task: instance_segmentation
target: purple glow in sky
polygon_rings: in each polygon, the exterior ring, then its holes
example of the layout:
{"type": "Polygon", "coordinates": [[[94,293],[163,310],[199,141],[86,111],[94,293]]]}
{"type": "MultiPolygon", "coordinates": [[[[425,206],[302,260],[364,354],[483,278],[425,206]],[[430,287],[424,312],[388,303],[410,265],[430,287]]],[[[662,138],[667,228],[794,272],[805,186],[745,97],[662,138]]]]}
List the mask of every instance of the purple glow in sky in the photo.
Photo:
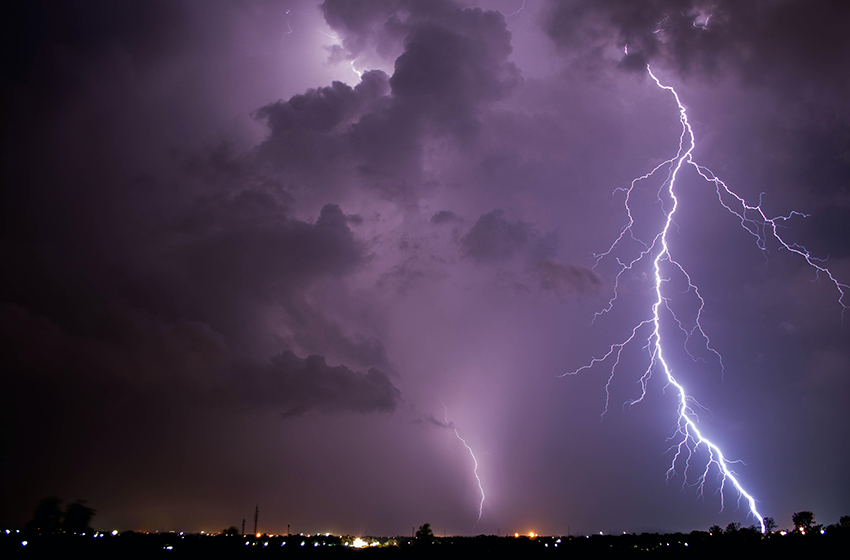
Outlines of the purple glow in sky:
{"type": "Polygon", "coordinates": [[[848,513],[850,334],[833,282],[768,234],[759,243],[723,205],[726,185],[767,217],[805,213],[779,222],[781,240],[806,247],[840,284],[850,281],[850,140],[848,7],[839,2],[765,1],[416,0],[27,2],[4,18],[2,205],[0,468],[0,525],[23,525],[40,498],[87,499],[101,528],[217,531],[248,518],[260,503],[260,531],[403,534],[428,521],[437,534],[685,531],[754,520],[728,486],[723,510],[716,471],[695,487],[704,466],[668,471],[677,449],[679,394],[661,374],[642,380],[648,353],[641,343],[621,348],[616,376],[603,367],[561,378],[627,337],[659,298],[650,265],[621,271],[626,253],[654,238],[671,204],[658,202],[666,169],[628,191],[633,228],[608,257],[597,260],[628,223],[623,190],[676,154],[683,128],[676,100],[653,81],[646,67],[677,92],[697,141],[691,158],[676,176],[676,208],[664,241],[691,282],[671,273],[665,302],[695,333],[687,345],[678,325],[661,326],[665,360],[698,403],[698,430],[721,448],[760,512],[785,527],[794,511],[810,510],[827,524],[848,513]]]}

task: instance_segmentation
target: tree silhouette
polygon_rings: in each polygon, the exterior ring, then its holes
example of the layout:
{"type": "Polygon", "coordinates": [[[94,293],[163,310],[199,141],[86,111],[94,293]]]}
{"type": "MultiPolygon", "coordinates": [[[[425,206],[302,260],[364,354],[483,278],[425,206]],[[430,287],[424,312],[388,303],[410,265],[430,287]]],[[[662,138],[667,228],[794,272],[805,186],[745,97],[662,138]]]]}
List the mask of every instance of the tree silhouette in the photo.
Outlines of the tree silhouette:
{"type": "Polygon", "coordinates": [[[774,518],[770,517],[764,517],[763,521],[766,533],[771,533],[776,530],[777,526],[776,522],[775,522],[774,518]]]}
{"type": "Polygon", "coordinates": [[[433,540],[434,536],[433,532],[431,528],[430,523],[425,523],[416,531],[415,536],[418,542],[429,542],[433,540]]]}
{"type": "Polygon", "coordinates": [[[62,514],[60,507],[62,501],[55,497],[49,497],[41,500],[35,510],[32,519],[26,525],[27,530],[36,530],[41,532],[52,533],[57,532],[61,526],[62,514]]]}
{"type": "Polygon", "coordinates": [[[73,533],[83,533],[91,531],[89,524],[95,513],[94,509],[86,506],[84,500],[80,500],[68,505],[64,512],[61,511],[62,500],[55,497],[49,497],[41,500],[35,510],[32,518],[26,525],[26,529],[43,533],[56,533],[62,531],[73,533]]]}
{"type": "Polygon", "coordinates": [[[801,511],[793,514],[791,518],[796,530],[804,534],[810,533],[813,529],[815,524],[815,515],[809,511],[801,511]]]}
{"type": "Polygon", "coordinates": [[[84,500],[80,500],[68,505],[66,509],[62,526],[64,531],[74,533],[84,533],[91,530],[89,525],[91,520],[95,513],[95,510],[86,506],[84,500]]]}
{"type": "Polygon", "coordinates": [[[709,528],[709,534],[713,536],[720,535],[723,533],[723,529],[718,525],[714,525],[709,528]]]}

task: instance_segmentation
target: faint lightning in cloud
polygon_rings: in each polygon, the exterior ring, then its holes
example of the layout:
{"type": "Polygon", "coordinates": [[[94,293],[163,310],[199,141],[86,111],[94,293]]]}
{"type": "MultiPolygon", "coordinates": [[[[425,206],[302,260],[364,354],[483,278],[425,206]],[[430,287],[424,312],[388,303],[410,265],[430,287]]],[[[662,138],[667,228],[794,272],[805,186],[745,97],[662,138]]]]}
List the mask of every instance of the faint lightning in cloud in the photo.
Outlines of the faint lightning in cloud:
{"type": "MultiPolygon", "coordinates": [[[[330,34],[318,28],[315,29],[323,35],[333,40],[337,46],[341,46],[341,41],[340,37],[336,34],[330,34]]],[[[350,69],[359,77],[357,78],[362,78],[362,76],[365,72],[365,70],[358,70],[355,65],[356,59],[349,59],[350,69]]]]}
{"type": "Polygon", "coordinates": [[[523,0],[522,4],[519,9],[509,14],[506,14],[506,17],[510,17],[516,15],[520,13],[525,9],[526,5],[526,0],[523,0]]]}
{"type": "Polygon", "coordinates": [[[694,338],[701,340],[706,350],[716,356],[722,372],[723,363],[720,355],[712,346],[700,323],[705,301],[683,266],[671,255],[668,236],[679,202],[676,193],[676,181],[681,169],[688,165],[715,187],[720,204],[739,219],[743,229],[753,236],[759,249],[767,253],[767,239],[772,238],[783,248],[802,257],[815,271],[816,279],[825,276],[836,287],[843,314],[848,307],[844,297],[850,286],[838,281],[823,264],[823,260],[814,257],[801,245],[785,241],[779,231],[783,223],[795,216],[806,216],[798,212],[769,219],[760,205],[750,205],[707,168],[692,161],[695,139],[685,108],[673,87],[662,84],[647,64],[647,72],[658,88],[671,93],[678,107],[681,129],[678,150],[675,156],[663,162],[646,174],[633,180],[629,187],[617,190],[625,193],[624,205],[629,220],[606,252],[595,255],[596,265],[606,258],[615,258],[619,268],[614,284],[614,294],[605,307],[594,315],[594,320],[611,311],[619,295],[620,284],[627,272],[633,271],[638,264],[651,263],[655,295],[646,318],[635,325],[624,340],[611,345],[604,355],[565,375],[575,375],[604,362],[612,362],[605,387],[606,398],[603,416],[608,410],[611,384],[625,348],[638,339],[648,354],[648,363],[639,381],[641,388],[640,396],[626,403],[629,407],[640,402],[646,397],[647,384],[653,372],[662,372],[667,385],[676,388],[678,420],[671,450],[675,451],[667,476],[668,481],[683,464],[686,485],[688,471],[693,468],[692,459],[697,451],[707,453],[708,458],[696,483],[702,497],[707,478],[715,471],[720,481],[719,493],[722,511],[726,484],[731,483],[738,493],[738,501],[744,500],[764,532],[765,526],[753,497],[745,491],[730,465],[734,462],[727,459],[718,446],[704,436],[697,426],[698,420],[694,408],[702,408],[676,379],[664,350],[667,340],[662,338],[662,325],[672,324],[684,334],[685,351],[695,360],[687,345],[694,338]],[[667,174],[656,196],[665,217],[663,225],[648,242],[635,235],[632,197],[638,185],[659,173],[667,174]],[[673,310],[672,301],[690,293],[695,300],[696,313],[687,325],[673,310]],[[631,258],[623,259],[613,254],[632,241],[637,243],[631,258]],[[669,286],[675,277],[688,285],[684,293],[672,291],[669,286]]]}
{"type": "Polygon", "coordinates": [[[699,10],[692,19],[692,26],[698,29],[706,30],[713,13],[715,6],[712,6],[707,14],[699,10]]]}
{"type": "MultiPolygon", "coordinates": [[[[288,17],[286,18],[287,32],[283,34],[285,36],[290,34],[294,32],[293,31],[289,21],[288,17]]],[[[289,16],[291,12],[288,8],[285,12],[286,15],[289,16]]]]}
{"type": "Polygon", "coordinates": [[[478,517],[473,527],[479,523],[483,513],[483,507],[485,500],[485,493],[483,487],[482,482],[478,473],[478,462],[472,449],[460,435],[457,429],[451,421],[449,420],[447,407],[445,407],[445,425],[449,427],[453,430],[455,435],[461,442],[468,451],[474,463],[474,475],[476,479],[481,497],[478,512],[478,517]]]}

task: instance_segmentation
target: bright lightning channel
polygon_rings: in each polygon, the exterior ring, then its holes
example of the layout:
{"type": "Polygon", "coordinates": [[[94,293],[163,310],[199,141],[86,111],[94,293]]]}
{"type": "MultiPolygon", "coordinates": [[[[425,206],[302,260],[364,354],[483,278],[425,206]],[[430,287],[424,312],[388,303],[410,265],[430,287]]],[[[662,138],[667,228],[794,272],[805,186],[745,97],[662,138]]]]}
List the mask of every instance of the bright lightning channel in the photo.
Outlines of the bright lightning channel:
{"type": "Polygon", "coordinates": [[[647,332],[644,348],[649,352],[649,362],[640,380],[641,395],[626,404],[633,405],[643,400],[651,373],[660,369],[669,385],[678,391],[678,416],[675,442],[670,449],[676,451],[667,474],[668,481],[674,475],[680,462],[684,461],[685,485],[693,454],[701,448],[708,452],[708,460],[696,484],[702,497],[708,475],[716,468],[721,482],[719,491],[722,511],[726,484],[731,483],[738,492],[738,503],[743,499],[748,504],[750,515],[757,519],[763,533],[765,529],[762,515],[757,511],[755,499],[745,491],[730,465],[733,461],[728,460],[717,445],[705,437],[697,427],[698,418],[692,406],[702,408],[676,379],[664,353],[661,334],[662,316],[673,320],[685,336],[685,349],[688,354],[687,343],[696,335],[704,342],[706,350],[714,354],[723,370],[722,357],[712,346],[700,323],[705,301],[683,266],[672,257],[668,244],[668,236],[679,202],[675,191],[676,179],[683,166],[690,165],[708,182],[714,184],[720,205],[739,219],[743,229],[753,236],[760,251],[767,253],[767,238],[773,238],[783,248],[802,257],[814,270],[817,280],[822,275],[828,278],[837,290],[843,316],[848,307],[845,298],[850,286],[838,281],[823,264],[823,260],[813,256],[800,244],[785,242],[779,231],[783,223],[795,216],[807,217],[798,211],[787,215],[768,218],[760,205],[750,205],[707,168],[693,161],[692,154],[695,148],[695,139],[685,108],[673,87],[662,84],[647,64],[647,72],[658,88],[671,93],[678,107],[681,130],[677,154],[659,165],[647,174],[633,180],[629,187],[617,189],[625,192],[624,206],[629,220],[608,250],[595,256],[596,264],[613,253],[626,238],[638,243],[643,249],[630,261],[625,262],[617,258],[620,269],[614,282],[614,294],[605,308],[595,314],[593,320],[610,311],[618,297],[621,278],[641,261],[651,260],[654,277],[655,298],[649,317],[635,325],[626,339],[610,346],[604,355],[565,375],[575,375],[613,358],[605,390],[606,395],[603,416],[608,409],[611,383],[625,347],[647,332]],[[658,200],[661,204],[666,218],[663,226],[649,243],[637,238],[632,228],[635,222],[632,214],[631,197],[637,185],[662,170],[666,168],[667,176],[658,192],[658,200]],[[665,295],[664,287],[671,279],[662,273],[662,265],[672,268],[672,272],[681,274],[699,303],[692,328],[686,328],[670,306],[671,296],[665,295]],[[664,210],[663,193],[668,201],[664,210]]]}
{"type": "Polygon", "coordinates": [[[453,423],[449,421],[447,408],[446,406],[445,415],[445,425],[449,427],[453,430],[455,435],[461,442],[468,451],[474,463],[474,475],[477,481],[478,487],[481,495],[481,499],[479,504],[478,517],[473,527],[474,528],[481,519],[483,512],[483,507],[485,500],[485,494],[482,483],[478,473],[478,462],[471,447],[467,443],[460,435],[457,429],[453,423]]]}

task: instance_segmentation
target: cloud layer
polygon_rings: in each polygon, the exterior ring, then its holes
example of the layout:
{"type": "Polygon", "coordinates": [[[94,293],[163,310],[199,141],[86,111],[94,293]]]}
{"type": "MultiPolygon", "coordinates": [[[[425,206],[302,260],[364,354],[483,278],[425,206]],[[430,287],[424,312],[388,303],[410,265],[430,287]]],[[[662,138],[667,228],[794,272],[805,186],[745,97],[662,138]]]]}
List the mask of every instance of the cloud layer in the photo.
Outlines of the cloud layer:
{"type": "MultiPolygon", "coordinates": [[[[621,254],[596,262],[630,220],[622,208],[623,188],[676,153],[680,132],[676,105],[645,74],[646,63],[681,95],[699,141],[694,155],[752,202],[762,199],[770,216],[800,210],[813,216],[787,221],[788,232],[847,280],[848,143],[846,6],[835,2],[553,1],[301,0],[228,4],[188,0],[138,3],[31,2],[15,8],[5,23],[0,206],[0,349],[3,361],[1,521],[21,525],[42,496],[88,500],[106,527],[194,530],[237,524],[259,502],[270,533],[291,522],[293,530],[401,535],[426,520],[450,533],[537,529],[540,533],[688,530],[747,520],[730,506],[719,515],[713,487],[700,502],[688,485],[667,484],[667,437],[675,422],[671,394],[653,377],[646,402],[627,408],[645,368],[642,350],[624,354],[616,376],[603,369],[572,377],[558,377],[598,357],[648,315],[649,270],[637,268],[620,279],[621,299],[606,315],[621,254]],[[468,452],[445,427],[454,427],[476,451],[488,499],[480,525],[468,452]]],[[[847,334],[835,295],[803,262],[771,245],[763,254],[698,175],[684,171],[671,246],[701,289],[703,326],[724,358],[724,372],[703,343],[675,328],[663,335],[680,343],[670,357],[683,381],[711,413],[701,416],[706,430],[721,440],[767,513],[780,520],[803,508],[829,521],[846,513],[848,456],[832,443],[846,438],[847,334]]],[[[636,236],[646,241],[667,209],[656,201],[661,184],[645,181],[632,194],[636,236]]],[[[674,311],[696,314],[692,299],[674,311]]]]}

